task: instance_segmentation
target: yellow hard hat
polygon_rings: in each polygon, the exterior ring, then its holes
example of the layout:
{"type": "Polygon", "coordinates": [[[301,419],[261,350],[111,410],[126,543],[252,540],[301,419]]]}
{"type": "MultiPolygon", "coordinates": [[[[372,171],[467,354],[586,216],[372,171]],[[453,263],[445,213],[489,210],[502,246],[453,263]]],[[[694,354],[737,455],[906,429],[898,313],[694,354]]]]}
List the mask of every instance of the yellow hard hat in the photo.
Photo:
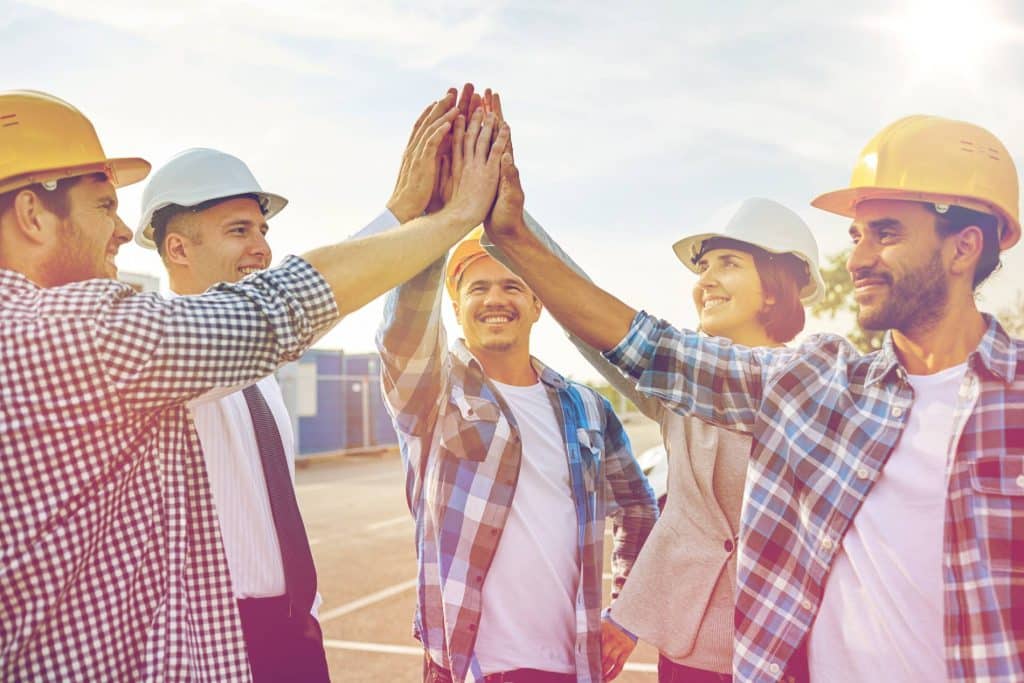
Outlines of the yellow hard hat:
{"type": "Polygon", "coordinates": [[[1004,145],[992,133],[977,125],[935,116],[916,115],[903,118],[887,126],[874,136],[860,153],[849,187],[821,195],[812,201],[813,206],[836,214],[852,217],[857,203],[869,199],[894,199],[953,205],[996,216],[999,220],[1000,249],[1005,250],[1016,244],[1020,237],[1018,176],[1013,160],[1004,145]]]}
{"type": "Polygon", "coordinates": [[[0,93],[0,193],[39,183],[95,173],[105,173],[115,186],[124,186],[143,180],[150,170],[150,164],[141,158],[107,158],[91,122],[72,105],[56,97],[42,92],[24,90],[0,93]]]}
{"type": "Polygon", "coordinates": [[[456,245],[446,265],[445,282],[448,293],[453,300],[457,299],[459,281],[466,269],[480,258],[489,256],[481,245],[480,240],[484,233],[483,225],[474,229],[456,245]]]}

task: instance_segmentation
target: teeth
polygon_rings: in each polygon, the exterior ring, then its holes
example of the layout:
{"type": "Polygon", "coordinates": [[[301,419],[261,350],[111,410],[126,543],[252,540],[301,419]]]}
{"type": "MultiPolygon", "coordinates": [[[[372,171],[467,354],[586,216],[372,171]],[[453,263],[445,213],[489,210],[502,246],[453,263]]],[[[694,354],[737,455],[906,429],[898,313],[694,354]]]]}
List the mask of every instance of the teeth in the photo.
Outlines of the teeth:
{"type": "Polygon", "coordinates": [[[715,306],[725,303],[728,299],[720,298],[709,298],[704,301],[703,305],[703,309],[707,310],[715,306]]]}
{"type": "Polygon", "coordinates": [[[261,269],[257,268],[253,268],[249,267],[251,268],[240,268],[239,271],[240,272],[244,275],[248,275],[259,271],[261,269]]]}
{"type": "Polygon", "coordinates": [[[511,318],[507,316],[487,316],[482,319],[484,323],[491,324],[506,323],[511,321],[511,318]]]}

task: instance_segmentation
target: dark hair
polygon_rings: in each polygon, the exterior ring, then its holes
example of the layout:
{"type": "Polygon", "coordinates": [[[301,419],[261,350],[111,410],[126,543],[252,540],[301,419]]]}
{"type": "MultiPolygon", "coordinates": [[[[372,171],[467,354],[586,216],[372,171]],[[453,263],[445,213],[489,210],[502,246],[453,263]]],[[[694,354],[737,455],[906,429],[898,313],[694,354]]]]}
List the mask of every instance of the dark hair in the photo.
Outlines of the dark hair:
{"type": "Polygon", "coordinates": [[[764,328],[769,337],[779,343],[789,342],[805,327],[805,311],[800,296],[800,290],[811,282],[807,263],[791,253],[772,253],[751,243],[724,237],[714,237],[704,241],[693,261],[697,262],[709,251],[716,249],[733,249],[751,254],[760,279],[764,298],[773,298],[775,303],[765,305],[758,315],[758,321],[764,328]]]}
{"type": "MultiPolygon", "coordinates": [[[[171,221],[178,216],[185,214],[197,214],[222,203],[239,198],[249,198],[259,202],[259,196],[249,193],[209,199],[193,206],[184,206],[176,204],[170,204],[155,211],[151,219],[151,224],[153,228],[153,240],[160,256],[164,257],[164,243],[171,221]]],[[[196,232],[188,235],[194,241],[198,241],[199,237],[196,232]]]]}
{"type": "Polygon", "coordinates": [[[106,180],[107,176],[101,172],[59,179],[55,188],[51,190],[38,183],[14,189],[0,195],[0,216],[13,207],[16,196],[21,192],[27,190],[33,192],[39,199],[44,208],[62,218],[67,218],[70,214],[69,190],[85,178],[90,178],[94,180],[106,180]]]}
{"type": "Polygon", "coordinates": [[[944,238],[954,235],[971,226],[976,226],[981,230],[983,237],[982,251],[973,275],[972,288],[977,289],[1000,265],[999,236],[998,232],[999,220],[996,216],[953,205],[949,206],[945,212],[939,213],[934,204],[925,205],[935,213],[936,219],[935,224],[937,233],[944,238]]]}

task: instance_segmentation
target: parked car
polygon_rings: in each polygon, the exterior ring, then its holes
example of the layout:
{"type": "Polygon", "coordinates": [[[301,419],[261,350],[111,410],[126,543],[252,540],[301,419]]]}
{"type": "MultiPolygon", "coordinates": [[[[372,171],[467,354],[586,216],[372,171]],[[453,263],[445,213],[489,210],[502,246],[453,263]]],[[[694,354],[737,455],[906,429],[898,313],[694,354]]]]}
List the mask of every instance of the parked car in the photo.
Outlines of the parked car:
{"type": "Polygon", "coordinates": [[[637,457],[637,461],[648,480],[653,490],[660,510],[664,508],[667,492],[668,464],[666,450],[664,445],[658,445],[646,450],[637,457]]]}

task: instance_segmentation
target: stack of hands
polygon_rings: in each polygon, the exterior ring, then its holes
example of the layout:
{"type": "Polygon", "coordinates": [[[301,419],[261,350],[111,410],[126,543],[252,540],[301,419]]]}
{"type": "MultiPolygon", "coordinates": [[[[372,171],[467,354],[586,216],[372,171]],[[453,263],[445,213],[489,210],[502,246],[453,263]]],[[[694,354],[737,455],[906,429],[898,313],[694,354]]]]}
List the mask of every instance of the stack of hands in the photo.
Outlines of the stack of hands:
{"type": "Polygon", "coordinates": [[[499,94],[487,89],[482,96],[474,91],[474,86],[467,83],[458,98],[456,88],[449,89],[444,97],[426,107],[416,122],[406,148],[395,188],[387,207],[402,224],[424,213],[451,212],[472,228],[482,223],[494,240],[526,234],[523,213],[524,197],[513,155],[510,128],[504,118],[499,94]]]}

